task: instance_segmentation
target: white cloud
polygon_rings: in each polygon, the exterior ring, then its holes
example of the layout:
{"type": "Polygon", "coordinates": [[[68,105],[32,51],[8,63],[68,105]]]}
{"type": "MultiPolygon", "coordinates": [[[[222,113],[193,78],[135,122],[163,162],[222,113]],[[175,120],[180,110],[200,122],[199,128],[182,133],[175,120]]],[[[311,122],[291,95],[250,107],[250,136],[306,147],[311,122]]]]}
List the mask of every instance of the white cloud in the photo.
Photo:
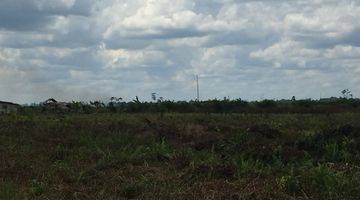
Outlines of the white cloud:
{"type": "Polygon", "coordinates": [[[326,49],[325,53],[325,57],[331,59],[360,59],[360,47],[356,47],[347,45],[340,45],[335,47],[331,49],[326,49]]]}
{"type": "Polygon", "coordinates": [[[322,54],[317,50],[304,48],[301,43],[286,39],[285,39],[275,44],[262,50],[259,50],[250,54],[250,58],[258,58],[267,61],[273,62],[275,67],[280,67],[283,65],[293,65],[293,67],[305,67],[306,61],[318,58],[322,54]]]}

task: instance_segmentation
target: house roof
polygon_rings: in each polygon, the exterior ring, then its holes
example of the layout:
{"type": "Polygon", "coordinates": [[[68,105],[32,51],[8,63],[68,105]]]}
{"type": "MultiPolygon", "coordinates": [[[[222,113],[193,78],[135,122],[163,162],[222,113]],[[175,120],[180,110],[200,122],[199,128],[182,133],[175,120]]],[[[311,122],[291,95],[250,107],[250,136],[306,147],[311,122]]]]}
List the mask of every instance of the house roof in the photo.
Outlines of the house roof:
{"type": "Polygon", "coordinates": [[[10,102],[0,101],[0,104],[12,105],[17,106],[21,106],[18,104],[10,102]]]}

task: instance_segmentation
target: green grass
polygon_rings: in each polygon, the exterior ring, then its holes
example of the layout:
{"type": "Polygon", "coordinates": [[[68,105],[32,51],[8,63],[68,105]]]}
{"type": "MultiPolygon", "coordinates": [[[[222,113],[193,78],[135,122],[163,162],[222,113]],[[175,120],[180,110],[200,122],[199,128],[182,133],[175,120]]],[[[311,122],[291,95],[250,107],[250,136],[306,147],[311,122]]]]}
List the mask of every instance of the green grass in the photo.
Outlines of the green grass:
{"type": "Polygon", "coordinates": [[[165,115],[151,114],[103,114],[33,115],[29,114],[0,116],[0,199],[357,199],[360,195],[360,123],[360,114],[348,113],[327,115],[275,114],[182,114],[170,113],[165,115]]]}

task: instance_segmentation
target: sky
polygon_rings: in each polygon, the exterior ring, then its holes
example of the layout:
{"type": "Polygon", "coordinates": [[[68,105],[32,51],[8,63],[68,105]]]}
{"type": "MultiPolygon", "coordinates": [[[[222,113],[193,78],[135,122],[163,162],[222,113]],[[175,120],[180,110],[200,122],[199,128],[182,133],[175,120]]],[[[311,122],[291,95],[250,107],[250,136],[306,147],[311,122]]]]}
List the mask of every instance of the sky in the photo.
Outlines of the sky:
{"type": "Polygon", "coordinates": [[[356,97],[360,96],[360,2],[356,0],[0,0],[0,100],[21,103],[41,102],[51,97],[63,101],[73,101],[105,100],[113,96],[131,100],[138,96],[141,101],[150,101],[153,91],[165,99],[176,100],[188,100],[196,98],[195,74],[199,75],[201,99],[229,97],[233,99],[239,98],[247,100],[267,99],[314,98],[340,96],[340,91],[349,88],[356,97]]]}

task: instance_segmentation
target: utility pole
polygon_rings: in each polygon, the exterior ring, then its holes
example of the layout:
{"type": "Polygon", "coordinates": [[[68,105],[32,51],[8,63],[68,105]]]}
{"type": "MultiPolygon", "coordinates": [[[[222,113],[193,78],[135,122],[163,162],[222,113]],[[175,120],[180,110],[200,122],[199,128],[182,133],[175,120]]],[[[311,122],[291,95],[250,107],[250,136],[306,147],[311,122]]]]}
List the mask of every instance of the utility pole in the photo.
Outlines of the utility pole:
{"type": "Polygon", "coordinates": [[[197,87],[196,85],[197,89],[196,87],[197,91],[197,101],[201,100],[200,99],[199,88],[199,77],[200,76],[196,75],[196,81],[197,87]]]}

